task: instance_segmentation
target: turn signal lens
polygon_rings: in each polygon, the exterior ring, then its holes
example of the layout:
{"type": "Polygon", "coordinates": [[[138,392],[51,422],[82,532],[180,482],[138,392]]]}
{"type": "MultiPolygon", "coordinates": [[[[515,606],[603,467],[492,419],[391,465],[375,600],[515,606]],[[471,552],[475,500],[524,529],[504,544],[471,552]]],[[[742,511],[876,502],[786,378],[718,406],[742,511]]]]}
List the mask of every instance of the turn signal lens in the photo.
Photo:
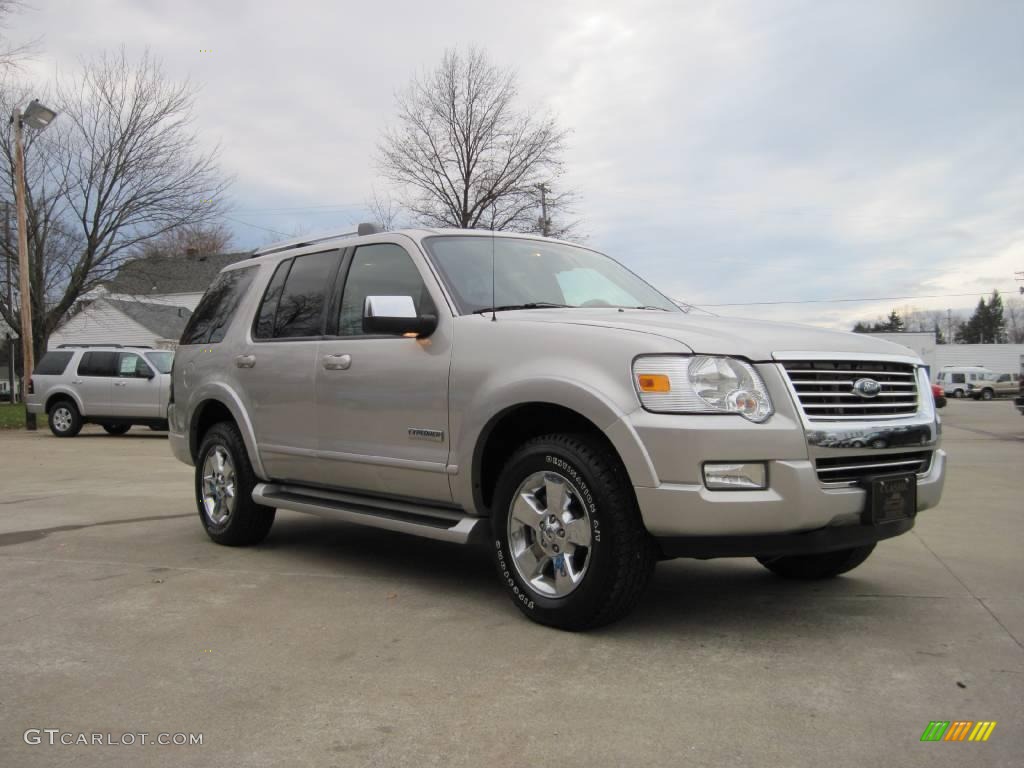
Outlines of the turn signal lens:
{"type": "Polygon", "coordinates": [[[641,392],[656,393],[666,393],[671,391],[670,379],[667,375],[661,374],[639,374],[637,377],[638,387],[641,392]]]}

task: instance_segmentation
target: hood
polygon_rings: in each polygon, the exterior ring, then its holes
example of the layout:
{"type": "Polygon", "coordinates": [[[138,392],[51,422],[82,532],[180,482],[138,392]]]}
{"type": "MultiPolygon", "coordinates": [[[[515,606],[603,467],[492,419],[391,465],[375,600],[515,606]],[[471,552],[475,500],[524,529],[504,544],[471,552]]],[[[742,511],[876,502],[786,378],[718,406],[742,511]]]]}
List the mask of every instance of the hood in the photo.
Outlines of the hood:
{"type": "Polygon", "coordinates": [[[514,318],[520,322],[571,324],[613,328],[653,334],[674,339],[695,353],[739,356],[755,361],[771,360],[775,354],[799,352],[895,355],[917,359],[916,353],[906,347],[862,334],[834,331],[796,324],[745,319],[695,315],[691,313],[673,313],[650,310],[622,310],[603,308],[569,308],[524,310],[500,313],[497,318],[514,318]]]}

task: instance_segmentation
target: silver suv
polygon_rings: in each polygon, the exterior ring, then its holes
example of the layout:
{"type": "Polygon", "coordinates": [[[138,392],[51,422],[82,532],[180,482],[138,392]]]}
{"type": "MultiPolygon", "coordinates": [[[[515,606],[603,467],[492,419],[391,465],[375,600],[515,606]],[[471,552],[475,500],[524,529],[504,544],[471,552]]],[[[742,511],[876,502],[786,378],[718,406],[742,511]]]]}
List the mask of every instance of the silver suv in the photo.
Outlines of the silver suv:
{"type": "Polygon", "coordinates": [[[34,369],[26,399],[28,410],[35,414],[46,413],[51,432],[58,437],[71,437],[77,435],[85,423],[100,424],[110,435],[124,435],[135,424],[162,430],[167,428],[167,409],[173,352],[145,347],[127,347],[120,345],[65,344],[47,352],[34,369]]]}
{"type": "Polygon", "coordinates": [[[485,541],[510,597],[531,620],[567,629],[591,628],[622,616],[637,602],[659,558],[754,557],[776,574],[805,580],[837,576],[863,563],[879,541],[911,530],[917,512],[939,503],[945,458],[925,367],[902,347],[862,335],[690,314],[612,259],[589,249],[543,238],[475,231],[415,230],[380,232],[365,224],[359,234],[272,246],[223,271],[189,321],[174,361],[170,443],[177,458],[196,467],[194,487],[200,521],[213,541],[229,545],[254,544],[267,536],[279,507],[457,543],[485,541]]]}

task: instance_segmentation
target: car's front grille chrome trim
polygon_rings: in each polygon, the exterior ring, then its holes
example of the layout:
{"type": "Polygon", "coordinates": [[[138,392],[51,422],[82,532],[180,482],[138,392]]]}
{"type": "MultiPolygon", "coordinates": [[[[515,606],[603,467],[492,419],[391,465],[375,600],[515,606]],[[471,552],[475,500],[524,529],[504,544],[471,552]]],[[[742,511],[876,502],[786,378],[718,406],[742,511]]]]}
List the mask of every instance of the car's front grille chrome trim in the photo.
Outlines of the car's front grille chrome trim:
{"type": "Polygon", "coordinates": [[[784,360],[781,364],[807,421],[891,420],[911,417],[919,411],[920,395],[916,367],[910,363],[891,361],[850,360],[784,360]],[[865,383],[874,389],[869,392],[858,391],[865,383]]]}
{"type": "Polygon", "coordinates": [[[921,476],[927,473],[931,466],[933,455],[933,451],[918,451],[883,455],[860,455],[817,459],[815,463],[818,479],[825,484],[853,484],[870,476],[911,472],[921,476]]]}

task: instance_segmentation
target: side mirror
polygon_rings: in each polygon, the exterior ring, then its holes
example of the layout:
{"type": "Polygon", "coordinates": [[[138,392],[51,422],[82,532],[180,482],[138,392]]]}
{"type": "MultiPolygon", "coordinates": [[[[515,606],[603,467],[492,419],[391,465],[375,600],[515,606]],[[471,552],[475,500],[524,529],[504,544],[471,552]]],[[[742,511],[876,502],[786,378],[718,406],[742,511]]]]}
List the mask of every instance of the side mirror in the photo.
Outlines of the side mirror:
{"type": "Polygon", "coordinates": [[[411,335],[418,337],[428,337],[436,329],[438,320],[435,314],[418,315],[412,296],[368,296],[365,301],[362,324],[364,332],[368,334],[411,335]]]}

